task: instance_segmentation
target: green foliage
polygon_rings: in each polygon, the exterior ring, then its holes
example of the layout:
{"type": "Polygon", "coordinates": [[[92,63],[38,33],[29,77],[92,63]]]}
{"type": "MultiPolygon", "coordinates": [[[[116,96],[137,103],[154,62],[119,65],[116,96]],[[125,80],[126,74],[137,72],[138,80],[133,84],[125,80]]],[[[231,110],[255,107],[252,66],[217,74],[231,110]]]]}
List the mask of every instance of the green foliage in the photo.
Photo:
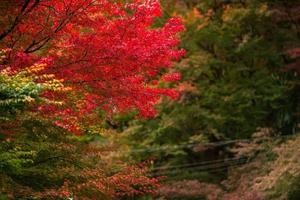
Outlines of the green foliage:
{"type": "Polygon", "coordinates": [[[0,114],[1,112],[0,120],[6,120],[17,115],[15,114],[25,109],[26,105],[36,100],[43,89],[42,84],[35,83],[32,77],[28,77],[25,73],[18,73],[14,75],[10,75],[2,71],[0,74],[0,114]]]}
{"type": "MultiPolygon", "coordinates": [[[[177,66],[177,70],[181,71],[183,79],[177,86],[183,92],[181,97],[176,103],[165,99],[158,107],[159,114],[156,118],[145,121],[131,121],[129,128],[124,132],[128,139],[126,142],[132,146],[132,157],[137,160],[154,159],[158,165],[165,165],[187,163],[209,159],[220,159],[231,155],[226,145],[220,146],[211,151],[195,152],[186,144],[202,144],[221,141],[250,138],[255,131],[262,127],[269,127],[279,134],[294,134],[299,120],[299,90],[299,75],[293,71],[286,70],[286,66],[292,62],[286,49],[299,46],[300,42],[295,23],[287,19],[277,19],[278,7],[287,6],[293,7],[293,2],[286,4],[282,1],[207,1],[180,1],[172,7],[166,0],[166,10],[170,16],[175,12],[183,17],[186,27],[186,31],[182,36],[182,47],[187,50],[187,56],[177,66]],[[177,145],[184,146],[179,148],[171,148],[177,145]],[[144,151],[135,151],[135,149],[147,149],[144,151]]],[[[268,160],[276,159],[276,154],[269,154],[268,160]]],[[[199,180],[207,181],[206,177],[198,177],[199,180]]],[[[218,174],[219,178],[227,174],[218,174]]],[[[181,172],[180,179],[185,178],[181,172]]],[[[211,180],[217,178],[212,175],[211,180]]]]}
{"type": "MultiPolygon", "coordinates": [[[[9,173],[20,173],[22,167],[33,163],[34,151],[22,151],[22,149],[15,148],[6,152],[1,148],[0,161],[0,170],[9,173]]],[[[3,147],[6,149],[7,151],[7,147],[3,147]]]]}
{"type": "Polygon", "coordinates": [[[57,178],[60,176],[58,172],[55,176],[56,169],[64,166],[62,161],[68,157],[71,161],[72,159],[69,152],[59,146],[63,145],[65,140],[62,131],[48,124],[37,121],[25,121],[22,126],[26,127],[22,134],[12,140],[4,141],[0,143],[0,171],[2,176],[7,177],[7,182],[2,183],[2,188],[9,187],[9,183],[13,184],[29,186],[35,190],[41,189],[50,185],[54,186],[59,181],[61,185],[63,181],[63,177],[57,178]]]}
{"type": "MultiPolygon", "coordinates": [[[[230,4],[226,7],[211,8],[214,13],[210,16],[202,18],[188,25],[187,30],[191,31],[184,39],[183,44],[189,50],[189,43],[197,44],[197,48],[193,45],[188,61],[187,67],[182,70],[185,80],[190,81],[189,76],[193,78],[193,83],[200,93],[191,98],[198,98],[198,101],[192,103],[192,105],[197,104],[198,118],[199,129],[203,131],[208,129],[208,133],[221,135],[226,138],[238,138],[247,137],[259,127],[271,126],[280,129],[285,124],[283,115],[290,114],[288,100],[290,91],[287,75],[277,71],[285,65],[282,55],[283,51],[282,46],[290,40],[286,33],[281,27],[274,25],[268,11],[264,9],[265,4],[261,3],[250,2],[245,5],[235,4],[230,4]],[[196,25],[201,28],[192,29],[196,25]]],[[[208,3],[206,6],[200,4],[198,9],[203,10],[207,9],[208,3]]]]}
{"type": "Polygon", "coordinates": [[[290,188],[288,194],[288,200],[298,200],[300,197],[300,176],[297,177],[293,179],[295,180],[293,180],[290,188]]]}

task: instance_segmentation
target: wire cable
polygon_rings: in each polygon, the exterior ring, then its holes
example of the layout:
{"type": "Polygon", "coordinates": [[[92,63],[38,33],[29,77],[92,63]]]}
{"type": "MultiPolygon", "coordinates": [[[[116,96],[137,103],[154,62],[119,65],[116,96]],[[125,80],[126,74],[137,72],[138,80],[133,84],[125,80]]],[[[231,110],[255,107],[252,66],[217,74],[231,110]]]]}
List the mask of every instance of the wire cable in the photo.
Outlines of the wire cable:
{"type": "Polygon", "coordinates": [[[186,172],[192,170],[194,171],[197,170],[197,172],[212,172],[212,171],[221,169],[224,170],[228,170],[229,167],[238,166],[245,164],[245,162],[234,162],[230,163],[224,163],[219,165],[201,166],[202,165],[198,166],[186,167],[177,169],[167,170],[160,172],[153,172],[149,173],[149,175],[154,176],[159,176],[176,174],[181,173],[184,171],[186,172]]]}
{"type": "MultiPolygon", "coordinates": [[[[201,145],[206,146],[220,146],[230,144],[232,144],[236,142],[242,142],[249,143],[255,141],[255,139],[237,139],[235,140],[228,140],[224,141],[214,142],[200,143],[202,142],[185,144],[174,145],[162,146],[158,147],[142,148],[134,148],[129,151],[132,153],[151,152],[169,150],[187,148],[191,148],[196,147],[201,145]]],[[[263,138],[261,139],[268,140],[272,140],[276,139],[285,138],[295,137],[299,135],[300,135],[298,132],[297,134],[289,135],[282,135],[269,137],[263,138]]]]}
{"type": "Polygon", "coordinates": [[[158,170],[165,170],[177,168],[189,167],[198,166],[206,166],[220,163],[236,161],[237,160],[246,159],[246,157],[241,156],[237,157],[224,159],[220,159],[208,161],[198,162],[188,164],[176,165],[167,166],[163,167],[158,167],[150,169],[153,171],[158,170]]]}

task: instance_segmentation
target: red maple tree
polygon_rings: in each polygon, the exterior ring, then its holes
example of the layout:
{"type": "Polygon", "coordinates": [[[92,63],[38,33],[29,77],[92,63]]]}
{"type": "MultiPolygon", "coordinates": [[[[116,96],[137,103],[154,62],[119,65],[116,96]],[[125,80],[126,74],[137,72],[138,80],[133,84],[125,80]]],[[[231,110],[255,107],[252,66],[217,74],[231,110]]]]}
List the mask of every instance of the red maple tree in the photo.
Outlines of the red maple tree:
{"type": "MultiPolygon", "coordinates": [[[[2,0],[0,21],[2,29],[0,33],[0,48],[6,48],[10,49],[5,65],[12,69],[17,70],[30,66],[34,63],[48,64],[43,73],[54,74],[57,79],[63,79],[64,84],[71,86],[73,90],[72,94],[62,96],[67,104],[58,110],[57,106],[41,106],[39,111],[45,111],[47,115],[60,116],[57,124],[74,131],[77,127],[69,124],[76,124],[78,117],[89,113],[98,108],[102,109],[109,113],[123,112],[134,109],[138,109],[141,117],[150,117],[156,115],[154,106],[163,94],[176,100],[178,93],[174,89],[157,88],[156,83],[163,74],[165,68],[171,67],[174,60],[178,60],[185,52],[176,47],[179,43],[178,34],[184,28],[179,18],[171,18],[162,27],[154,27],[155,19],[162,15],[161,8],[157,0],[141,0],[125,1],[93,0],[2,0]]],[[[164,76],[161,80],[166,81],[178,80],[180,76],[175,73],[164,76]]],[[[50,92],[45,92],[44,96],[51,98],[58,98],[63,95],[50,92]]]]}

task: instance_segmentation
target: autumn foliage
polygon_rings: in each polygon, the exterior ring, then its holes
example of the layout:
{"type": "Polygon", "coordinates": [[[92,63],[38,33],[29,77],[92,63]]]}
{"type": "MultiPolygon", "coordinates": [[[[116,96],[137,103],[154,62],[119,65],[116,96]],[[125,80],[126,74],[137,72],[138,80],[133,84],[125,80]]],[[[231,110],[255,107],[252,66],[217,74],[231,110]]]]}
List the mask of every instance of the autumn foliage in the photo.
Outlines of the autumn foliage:
{"type": "Polygon", "coordinates": [[[179,73],[168,73],[168,68],[172,67],[172,62],[180,59],[186,53],[177,47],[179,43],[179,33],[185,29],[179,18],[171,18],[158,26],[156,22],[163,13],[158,0],[50,0],[0,0],[0,7],[0,137],[0,198],[17,199],[21,198],[56,199],[116,199],[139,196],[147,194],[153,195],[160,187],[158,178],[149,177],[147,165],[129,164],[122,160],[114,163],[110,160],[116,149],[109,151],[109,159],[105,158],[105,152],[99,143],[107,138],[98,136],[105,133],[100,122],[116,114],[131,111],[138,112],[140,117],[148,118],[156,115],[155,106],[164,95],[176,100],[180,93],[171,88],[161,87],[163,82],[178,81],[181,77],[179,73]],[[78,134],[85,132],[84,139],[68,134],[70,132],[78,134]],[[90,137],[91,141],[80,141],[90,137]],[[91,132],[97,135],[87,135],[91,132]]]}
{"type": "MultiPolygon", "coordinates": [[[[62,106],[44,105],[39,107],[39,111],[56,119],[56,124],[73,132],[78,131],[80,125],[79,118],[94,111],[99,108],[110,114],[124,112],[131,110],[138,109],[141,117],[151,117],[156,114],[154,106],[163,94],[175,99],[179,96],[177,91],[165,88],[159,88],[152,82],[159,79],[164,72],[164,68],[172,67],[172,61],[177,60],[183,55],[184,51],[176,48],[179,42],[178,35],[184,28],[179,18],[171,18],[161,27],[154,27],[154,22],[162,13],[159,3],[155,0],[118,1],[98,0],[55,0],[51,1],[41,0],[8,1],[4,0],[1,4],[1,16],[0,21],[2,29],[0,33],[0,47],[11,50],[2,66],[9,67],[14,70],[20,70],[38,63],[45,65],[45,69],[39,73],[55,75],[55,79],[62,80],[64,84],[73,88],[68,97],[51,92],[44,92],[44,96],[50,99],[62,99],[66,103],[62,106]]],[[[163,77],[162,81],[178,80],[180,76],[176,75],[163,77]]]]}

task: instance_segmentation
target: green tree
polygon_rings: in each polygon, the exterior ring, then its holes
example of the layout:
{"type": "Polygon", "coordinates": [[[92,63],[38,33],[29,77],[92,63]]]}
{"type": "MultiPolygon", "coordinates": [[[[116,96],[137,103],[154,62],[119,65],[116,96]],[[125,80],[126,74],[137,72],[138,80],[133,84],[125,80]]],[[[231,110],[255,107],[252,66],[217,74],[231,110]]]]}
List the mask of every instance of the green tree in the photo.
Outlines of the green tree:
{"type": "MultiPolygon", "coordinates": [[[[160,114],[155,118],[149,121],[133,121],[130,128],[125,131],[133,148],[161,148],[157,151],[145,151],[137,154],[137,159],[154,158],[161,162],[194,162],[195,160],[214,159],[219,156],[220,151],[227,151],[222,147],[216,147],[212,155],[208,156],[208,150],[203,154],[194,152],[189,148],[168,148],[175,145],[213,142],[249,138],[258,128],[265,127],[271,128],[280,134],[293,134],[299,121],[299,76],[296,70],[287,67],[296,63],[298,58],[295,54],[289,53],[289,49],[294,49],[300,46],[298,23],[291,19],[296,17],[296,12],[290,13],[296,2],[285,3],[281,1],[208,1],[180,1],[176,7],[167,7],[169,15],[176,13],[183,16],[186,27],[186,31],[183,36],[182,46],[187,50],[187,55],[177,67],[182,73],[183,79],[178,88],[183,91],[181,98],[178,102],[170,102],[166,100],[159,106],[160,114]]],[[[231,156],[223,153],[222,156],[231,156]]]]}

